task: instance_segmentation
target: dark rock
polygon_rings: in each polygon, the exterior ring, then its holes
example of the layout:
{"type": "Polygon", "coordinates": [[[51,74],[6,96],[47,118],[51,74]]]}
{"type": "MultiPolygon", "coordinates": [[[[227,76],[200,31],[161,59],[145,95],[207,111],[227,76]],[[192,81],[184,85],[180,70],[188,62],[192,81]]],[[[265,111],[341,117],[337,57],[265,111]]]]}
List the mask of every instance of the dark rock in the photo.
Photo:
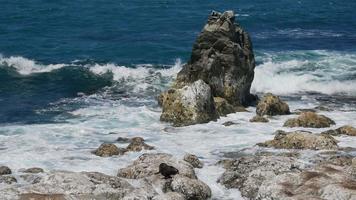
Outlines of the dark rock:
{"type": "Polygon", "coordinates": [[[290,114],[290,112],[288,104],[282,101],[279,97],[274,95],[270,93],[267,93],[258,103],[256,107],[256,114],[260,116],[268,115],[272,116],[277,115],[285,115],[290,114]]]}
{"type": "Polygon", "coordinates": [[[287,120],[284,124],[285,127],[302,127],[317,128],[321,128],[330,127],[330,126],[335,124],[335,122],[329,118],[323,115],[319,115],[313,112],[302,112],[299,117],[290,119],[287,120]]]}
{"type": "Polygon", "coordinates": [[[0,177],[0,183],[10,184],[15,183],[17,183],[17,179],[14,177],[10,175],[3,175],[1,176],[0,177]]]}
{"type": "Polygon", "coordinates": [[[3,175],[11,174],[12,172],[10,168],[6,166],[0,166],[0,176],[3,175]]]}
{"type": "Polygon", "coordinates": [[[154,147],[149,145],[145,143],[143,138],[139,137],[135,137],[131,139],[131,143],[127,146],[126,150],[129,151],[135,151],[150,150],[154,149],[154,147]]]}
{"type": "Polygon", "coordinates": [[[122,143],[127,143],[131,142],[131,139],[130,138],[122,137],[118,137],[116,141],[122,143]]]}
{"type": "Polygon", "coordinates": [[[203,164],[196,155],[191,154],[187,154],[185,155],[183,160],[189,163],[195,168],[202,168],[203,166],[203,164]]]}
{"type": "Polygon", "coordinates": [[[99,148],[94,151],[93,150],[93,154],[97,155],[98,156],[104,157],[108,157],[116,155],[123,155],[127,150],[123,148],[119,148],[115,145],[113,144],[103,143],[99,148]]]}
{"type": "Polygon", "coordinates": [[[266,118],[258,115],[257,115],[255,116],[251,119],[248,121],[253,122],[257,122],[266,123],[270,121],[266,118]]]}
{"type": "Polygon", "coordinates": [[[226,116],[227,114],[234,113],[235,111],[235,110],[234,106],[233,106],[227,102],[228,101],[223,98],[219,97],[214,97],[214,101],[216,109],[217,113],[218,111],[219,116],[226,116]]]}
{"type": "Polygon", "coordinates": [[[224,122],[222,125],[226,126],[230,126],[238,124],[238,123],[230,121],[226,121],[228,122],[224,122]]]}

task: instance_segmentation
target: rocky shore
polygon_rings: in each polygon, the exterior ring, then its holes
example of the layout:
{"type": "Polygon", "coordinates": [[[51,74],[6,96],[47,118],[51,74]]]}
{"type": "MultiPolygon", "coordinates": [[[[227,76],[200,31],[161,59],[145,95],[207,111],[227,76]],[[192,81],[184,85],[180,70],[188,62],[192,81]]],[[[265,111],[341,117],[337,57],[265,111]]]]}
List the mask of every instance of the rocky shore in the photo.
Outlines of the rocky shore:
{"type": "MultiPolygon", "coordinates": [[[[256,125],[266,125],[278,117],[286,121],[273,135],[273,139],[260,142],[253,146],[224,153],[217,164],[205,163],[196,155],[188,153],[181,157],[162,152],[160,148],[141,137],[126,138],[121,136],[115,141],[103,143],[87,153],[97,158],[119,157],[134,153],[141,154],[132,162],[117,169],[116,175],[109,175],[97,172],[50,171],[36,167],[14,171],[6,166],[0,166],[0,189],[1,199],[19,199],[24,200],[41,199],[66,200],[70,199],[127,200],[198,200],[215,199],[212,187],[198,176],[197,171],[212,166],[225,168],[215,182],[228,189],[239,189],[242,198],[256,200],[295,200],[304,199],[349,200],[356,199],[356,149],[352,147],[343,147],[339,145],[338,137],[356,137],[356,129],[349,125],[340,126],[327,114],[319,112],[321,108],[293,110],[283,98],[267,93],[258,98],[249,92],[254,76],[255,63],[252,45],[249,35],[236,21],[234,12],[228,11],[223,13],[213,12],[193,46],[191,58],[178,74],[177,78],[170,88],[158,96],[158,102],[162,109],[160,120],[171,128],[207,123],[236,112],[248,112],[245,107],[254,106],[254,114],[249,116],[248,121],[227,121],[219,125],[227,129],[231,126],[251,124],[256,125]],[[118,147],[115,142],[127,147],[118,147]]],[[[217,133],[209,137],[220,137],[217,133]]],[[[239,195],[231,198],[238,199],[239,195]]]]}

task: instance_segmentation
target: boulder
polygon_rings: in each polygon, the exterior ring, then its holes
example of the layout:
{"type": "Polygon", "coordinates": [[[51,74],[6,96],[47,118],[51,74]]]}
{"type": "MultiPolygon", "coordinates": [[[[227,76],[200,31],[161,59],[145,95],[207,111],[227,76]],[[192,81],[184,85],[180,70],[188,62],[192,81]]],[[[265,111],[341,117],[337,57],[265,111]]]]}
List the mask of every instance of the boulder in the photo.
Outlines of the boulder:
{"type": "Polygon", "coordinates": [[[98,156],[104,157],[108,157],[116,155],[123,155],[127,150],[122,148],[118,148],[117,146],[113,144],[104,143],[102,144],[101,144],[99,148],[94,151],[93,150],[93,154],[97,155],[98,156]]]}
{"type": "Polygon", "coordinates": [[[211,190],[208,185],[197,179],[192,179],[185,176],[180,175],[176,175],[173,179],[171,186],[173,191],[176,192],[183,194],[184,198],[188,200],[192,199],[197,200],[205,200],[211,197],[211,190]]]}
{"type": "Polygon", "coordinates": [[[255,116],[248,121],[252,122],[256,122],[265,123],[269,122],[269,120],[267,118],[257,115],[255,116]]]}
{"type": "Polygon", "coordinates": [[[314,150],[329,149],[336,149],[338,148],[337,141],[331,136],[323,134],[314,134],[310,132],[302,131],[289,132],[289,133],[282,131],[277,131],[274,139],[263,143],[258,144],[259,146],[268,147],[272,147],[280,149],[310,149],[314,150]]]}
{"type": "Polygon", "coordinates": [[[9,167],[5,166],[0,166],[0,176],[3,175],[7,175],[12,173],[11,169],[9,167]]]}
{"type": "Polygon", "coordinates": [[[203,164],[196,155],[190,154],[185,154],[184,158],[183,160],[189,163],[195,168],[202,168],[203,166],[203,164]]]}
{"type": "Polygon", "coordinates": [[[329,118],[323,115],[319,115],[313,112],[303,112],[296,118],[288,119],[284,124],[285,127],[302,127],[317,128],[321,128],[330,127],[331,125],[335,125],[335,122],[329,118]]]}
{"type": "Polygon", "coordinates": [[[159,166],[161,163],[165,163],[178,169],[180,175],[183,175],[195,179],[196,177],[194,170],[191,164],[187,163],[186,161],[180,160],[175,159],[172,155],[163,153],[146,153],[142,155],[130,165],[126,167],[119,170],[117,176],[130,179],[138,179],[148,177],[159,173],[159,166]]]}
{"type": "Polygon", "coordinates": [[[17,183],[17,179],[14,177],[10,175],[3,175],[1,176],[0,177],[0,185],[1,183],[10,184],[17,183]]]}
{"type": "Polygon", "coordinates": [[[283,101],[277,96],[274,95],[270,93],[268,93],[264,95],[264,96],[258,103],[256,107],[256,114],[260,116],[268,115],[272,116],[277,115],[285,115],[290,114],[290,112],[288,104],[283,101]]]}
{"type": "Polygon", "coordinates": [[[219,116],[226,116],[227,114],[234,113],[235,111],[235,110],[234,106],[233,106],[227,102],[227,100],[223,98],[219,97],[214,97],[214,101],[216,109],[217,113],[218,111],[219,116]]]}
{"type": "Polygon", "coordinates": [[[174,126],[183,126],[202,123],[205,123],[218,118],[218,114],[215,108],[214,102],[210,87],[205,82],[201,80],[197,80],[191,84],[184,87],[180,89],[171,89],[161,95],[163,100],[162,101],[162,113],[160,117],[161,121],[172,122],[174,126]]]}
{"type": "Polygon", "coordinates": [[[217,97],[221,97],[227,100],[231,105],[248,105],[255,101],[256,97],[250,94],[250,89],[254,76],[255,61],[250,37],[246,31],[235,22],[235,15],[233,11],[227,11],[222,13],[213,12],[210,16],[207,23],[198,37],[193,47],[191,58],[178,74],[174,87],[179,88],[194,82],[200,79],[206,82],[211,88],[213,96],[217,97]]]}
{"type": "Polygon", "coordinates": [[[356,128],[355,128],[351,126],[345,125],[347,126],[343,126],[334,130],[329,130],[322,133],[324,134],[328,134],[336,136],[342,135],[355,136],[356,136],[356,128]]]}
{"type": "Polygon", "coordinates": [[[145,143],[143,138],[139,137],[135,137],[131,139],[131,142],[126,148],[127,151],[135,151],[150,150],[154,149],[154,147],[149,145],[145,143]]]}

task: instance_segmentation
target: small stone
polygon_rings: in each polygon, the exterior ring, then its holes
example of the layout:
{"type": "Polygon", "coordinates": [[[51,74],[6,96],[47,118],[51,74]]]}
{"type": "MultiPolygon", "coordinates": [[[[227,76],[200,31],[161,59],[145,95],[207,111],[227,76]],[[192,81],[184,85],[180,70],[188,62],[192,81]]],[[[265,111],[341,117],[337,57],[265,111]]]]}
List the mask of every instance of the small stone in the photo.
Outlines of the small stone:
{"type": "Polygon", "coordinates": [[[33,167],[35,168],[29,168],[23,171],[25,173],[42,173],[45,171],[41,168],[33,167]]]}
{"type": "Polygon", "coordinates": [[[222,125],[226,126],[230,126],[238,124],[238,123],[230,121],[226,121],[228,122],[224,122],[222,125]]]}
{"type": "Polygon", "coordinates": [[[126,137],[118,137],[116,141],[122,143],[127,143],[131,142],[131,139],[126,137]]]}
{"type": "Polygon", "coordinates": [[[255,116],[251,119],[248,121],[253,122],[257,122],[266,123],[270,121],[264,117],[257,115],[255,116]]]}
{"type": "Polygon", "coordinates": [[[126,147],[127,151],[138,151],[136,152],[140,151],[145,150],[150,150],[154,149],[154,147],[149,145],[145,143],[143,138],[139,137],[135,137],[131,139],[131,143],[126,147]]]}
{"type": "Polygon", "coordinates": [[[317,128],[321,128],[330,127],[330,126],[335,124],[335,122],[329,118],[323,115],[319,115],[313,112],[302,112],[299,117],[290,119],[287,120],[284,124],[285,127],[302,127],[317,128]]]}
{"type": "Polygon", "coordinates": [[[116,155],[123,155],[127,150],[122,148],[118,148],[117,146],[113,144],[103,143],[99,148],[92,152],[95,154],[95,155],[103,157],[108,157],[116,155]]]}
{"type": "Polygon", "coordinates": [[[274,95],[270,93],[267,93],[258,103],[256,107],[256,114],[260,116],[268,115],[272,116],[277,115],[285,115],[290,114],[290,112],[288,104],[280,99],[279,97],[274,95]]]}
{"type": "Polygon", "coordinates": [[[6,166],[0,166],[0,176],[3,175],[11,174],[12,172],[10,168],[6,166]]]}
{"type": "Polygon", "coordinates": [[[188,162],[189,163],[195,168],[202,168],[203,166],[203,164],[196,155],[190,154],[186,154],[184,157],[184,161],[188,162]]]}

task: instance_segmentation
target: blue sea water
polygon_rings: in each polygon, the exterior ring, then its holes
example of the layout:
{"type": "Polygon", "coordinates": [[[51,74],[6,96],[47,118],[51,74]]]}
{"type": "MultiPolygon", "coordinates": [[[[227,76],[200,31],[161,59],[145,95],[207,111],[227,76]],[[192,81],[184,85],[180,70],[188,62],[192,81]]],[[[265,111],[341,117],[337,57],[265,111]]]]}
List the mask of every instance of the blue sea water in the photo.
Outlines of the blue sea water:
{"type": "MultiPolygon", "coordinates": [[[[303,108],[325,104],[337,106],[333,115],[339,124],[353,124],[355,119],[356,89],[356,0],[277,0],[273,1],[259,0],[242,1],[238,0],[152,0],[148,1],[138,0],[103,1],[65,0],[0,0],[0,150],[4,156],[1,162],[14,168],[39,166],[50,169],[93,170],[114,173],[117,161],[124,158],[105,159],[106,167],[100,167],[101,160],[92,156],[88,150],[98,146],[100,142],[113,140],[111,132],[115,132],[122,136],[144,136],[163,151],[172,153],[188,151],[203,156],[206,162],[213,162],[217,153],[230,148],[242,148],[269,137],[262,132],[271,132],[282,124],[283,118],[278,118],[267,127],[250,126],[236,128],[244,139],[236,141],[232,135],[236,129],[220,130],[220,121],[206,126],[196,126],[165,132],[168,125],[158,122],[160,110],[156,102],[156,96],[169,85],[183,64],[188,61],[193,43],[206,21],[211,11],[235,10],[238,21],[251,35],[257,62],[252,92],[259,93],[272,92],[290,100],[291,108],[303,108]],[[196,148],[195,142],[200,142],[202,138],[206,139],[206,144],[196,148]],[[220,138],[215,137],[216,132],[223,132],[220,138]],[[247,135],[251,131],[260,136],[247,135]]],[[[247,121],[252,114],[231,115],[231,119],[247,121]]],[[[215,167],[210,167],[205,172],[215,177],[215,167]]],[[[215,194],[225,198],[225,192],[215,194]]],[[[135,154],[128,156],[128,160],[135,158],[135,154]]],[[[202,178],[213,185],[210,178],[202,178]]]]}

